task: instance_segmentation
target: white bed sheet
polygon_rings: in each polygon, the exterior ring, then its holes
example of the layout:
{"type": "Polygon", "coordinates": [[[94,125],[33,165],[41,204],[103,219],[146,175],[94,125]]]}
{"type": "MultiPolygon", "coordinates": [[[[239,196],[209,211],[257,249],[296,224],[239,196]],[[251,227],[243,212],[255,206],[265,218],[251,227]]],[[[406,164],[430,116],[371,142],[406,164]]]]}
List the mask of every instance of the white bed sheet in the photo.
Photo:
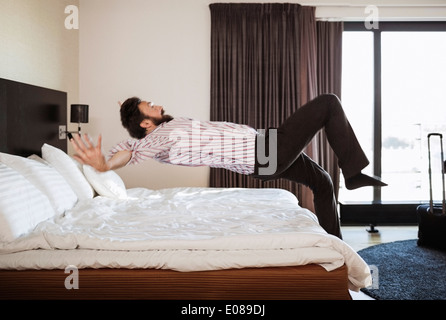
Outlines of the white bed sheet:
{"type": "Polygon", "coordinates": [[[340,239],[326,233],[320,226],[315,215],[308,210],[300,207],[296,198],[292,193],[279,189],[199,188],[177,188],[157,190],[136,188],[127,190],[128,199],[115,199],[100,197],[81,201],[63,216],[40,223],[33,232],[9,243],[0,243],[0,269],[61,269],[71,264],[79,268],[149,268],[170,269],[185,272],[236,268],[303,265],[313,263],[319,264],[329,271],[346,264],[349,272],[350,288],[356,291],[371,284],[370,268],[353,249],[340,239]]]}

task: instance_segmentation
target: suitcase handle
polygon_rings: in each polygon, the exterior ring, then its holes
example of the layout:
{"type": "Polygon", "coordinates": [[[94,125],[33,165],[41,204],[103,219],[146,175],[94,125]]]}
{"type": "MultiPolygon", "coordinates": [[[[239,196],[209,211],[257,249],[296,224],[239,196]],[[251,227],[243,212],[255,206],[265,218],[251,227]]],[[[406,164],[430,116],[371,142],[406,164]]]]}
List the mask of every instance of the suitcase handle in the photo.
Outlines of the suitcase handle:
{"type": "Polygon", "coordinates": [[[446,199],[445,186],[445,180],[446,162],[444,161],[443,148],[443,143],[442,139],[443,137],[441,133],[429,133],[428,136],[428,151],[429,169],[429,173],[430,195],[430,212],[433,213],[433,203],[432,182],[431,157],[430,144],[430,140],[431,136],[439,136],[440,140],[441,153],[442,179],[442,214],[446,214],[446,202],[445,197],[446,199]]]}
{"type": "Polygon", "coordinates": [[[430,133],[428,134],[428,138],[429,140],[431,136],[439,136],[441,140],[443,137],[441,133],[430,133]]]}

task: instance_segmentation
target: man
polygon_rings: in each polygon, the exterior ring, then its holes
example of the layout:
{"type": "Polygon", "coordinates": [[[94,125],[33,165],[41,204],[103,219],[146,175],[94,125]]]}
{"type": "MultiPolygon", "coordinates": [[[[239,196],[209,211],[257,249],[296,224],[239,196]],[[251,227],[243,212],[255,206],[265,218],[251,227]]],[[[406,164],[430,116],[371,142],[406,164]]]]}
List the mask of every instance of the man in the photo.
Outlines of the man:
{"type": "Polygon", "coordinates": [[[320,129],[324,129],[328,140],[337,157],[345,179],[345,186],[350,190],[366,186],[386,186],[379,178],[365,175],[361,171],[369,162],[357,140],[338,98],[330,93],[317,97],[300,108],[276,129],[270,129],[264,134],[247,126],[227,122],[201,121],[185,118],[175,118],[165,114],[162,107],[135,97],[127,99],[121,106],[121,118],[122,124],[134,139],[120,143],[111,150],[111,157],[107,160],[101,152],[101,135],[95,147],[89,140],[76,136],[71,141],[76,152],[75,158],[84,164],[90,165],[99,171],[113,170],[129,164],[135,164],[151,158],[164,163],[189,166],[206,166],[223,168],[264,180],[283,178],[306,185],[313,191],[315,212],[322,227],[329,233],[342,238],[333,184],[328,173],[305,154],[302,151],[320,129]],[[265,156],[265,146],[268,146],[268,157],[265,156]]]}

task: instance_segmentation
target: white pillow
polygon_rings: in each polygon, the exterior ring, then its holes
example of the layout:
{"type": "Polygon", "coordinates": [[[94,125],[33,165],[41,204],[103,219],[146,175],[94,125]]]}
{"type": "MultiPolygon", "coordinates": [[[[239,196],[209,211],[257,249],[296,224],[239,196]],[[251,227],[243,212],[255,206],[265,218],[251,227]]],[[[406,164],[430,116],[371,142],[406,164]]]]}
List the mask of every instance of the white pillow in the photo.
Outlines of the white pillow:
{"type": "Polygon", "coordinates": [[[95,169],[88,165],[84,165],[83,169],[85,176],[90,183],[98,194],[107,197],[112,198],[127,199],[127,193],[125,185],[122,179],[117,173],[113,171],[99,172],[95,169]]]}
{"type": "Polygon", "coordinates": [[[6,165],[20,174],[48,197],[54,209],[57,213],[61,214],[70,209],[75,205],[78,200],[76,195],[67,182],[54,168],[36,160],[8,154],[0,153],[0,162],[6,165]]]}
{"type": "Polygon", "coordinates": [[[47,144],[44,144],[41,149],[42,153],[42,158],[46,161],[60,173],[70,185],[80,200],[91,199],[94,197],[94,190],[88,182],[80,169],[76,164],[74,160],[63,151],[57,148],[47,144]]]}
{"type": "Polygon", "coordinates": [[[49,200],[45,195],[21,175],[17,172],[3,164],[0,163],[0,241],[7,242],[12,241],[20,236],[33,230],[38,223],[53,217],[55,213],[49,200]]]}

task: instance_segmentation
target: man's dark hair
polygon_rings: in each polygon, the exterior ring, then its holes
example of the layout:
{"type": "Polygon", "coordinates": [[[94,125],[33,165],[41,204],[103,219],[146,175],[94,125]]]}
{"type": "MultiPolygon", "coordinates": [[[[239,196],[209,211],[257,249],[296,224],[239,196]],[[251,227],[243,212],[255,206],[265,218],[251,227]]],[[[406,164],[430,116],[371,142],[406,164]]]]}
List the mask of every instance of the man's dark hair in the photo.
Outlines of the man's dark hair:
{"type": "Polygon", "coordinates": [[[141,139],[146,136],[146,129],[140,126],[141,122],[146,118],[144,114],[140,112],[138,106],[142,101],[137,97],[133,97],[127,99],[121,106],[120,113],[121,117],[121,121],[124,128],[126,128],[132,138],[141,139]]]}

